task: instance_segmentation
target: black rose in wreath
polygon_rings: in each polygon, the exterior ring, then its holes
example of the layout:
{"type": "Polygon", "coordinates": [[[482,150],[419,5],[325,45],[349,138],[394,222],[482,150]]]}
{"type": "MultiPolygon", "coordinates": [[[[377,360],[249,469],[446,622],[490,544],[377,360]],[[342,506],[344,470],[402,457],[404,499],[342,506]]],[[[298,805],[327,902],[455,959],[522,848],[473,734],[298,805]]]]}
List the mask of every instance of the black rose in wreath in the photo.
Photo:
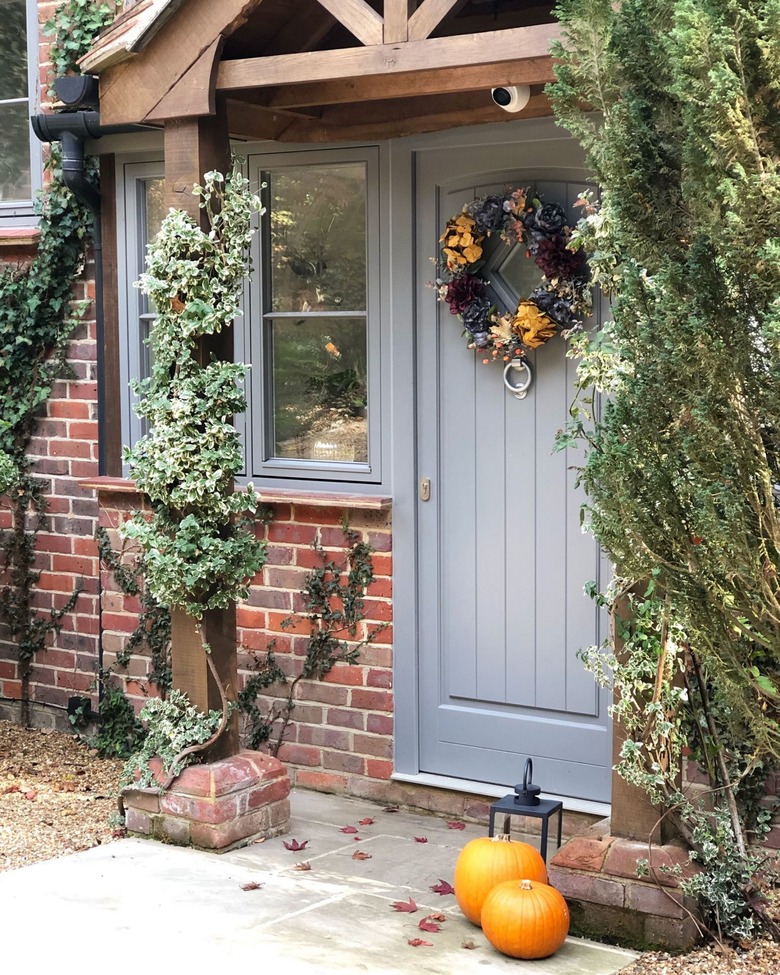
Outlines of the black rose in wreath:
{"type": "Polygon", "coordinates": [[[550,291],[543,288],[539,288],[530,293],[529,300],[536,304],[539,309],[556,323],[561,329],[569,329],[578,324],[578,320],[573,313],[571,302],[550,291]]]}
{"type": "Polygon", "coordinates": [[[504,206],[504,196],[490,195],[479,201],[470,208],[470,214],[475,222],[475,231],[483,236],[502,230],[507,215],[504,206]]]}
{"type": "Polygon", "coordinates": [[[538,205],[530,215],[526,225],[529,230],[540,232],[546,236],[550,236],[561,231],[566,224],[566,213],[560,204],[552,202],[545,202],[538,205]]]}
{"type": "Polygon", "coordinates": [[[469,305],[461,314],[462,321],[467,330],[474,334],[478,332],[486,332],[489,328],[489,315],[491,307],[491,303],[488,299],[484,298],[478,298],[469,305]]]}

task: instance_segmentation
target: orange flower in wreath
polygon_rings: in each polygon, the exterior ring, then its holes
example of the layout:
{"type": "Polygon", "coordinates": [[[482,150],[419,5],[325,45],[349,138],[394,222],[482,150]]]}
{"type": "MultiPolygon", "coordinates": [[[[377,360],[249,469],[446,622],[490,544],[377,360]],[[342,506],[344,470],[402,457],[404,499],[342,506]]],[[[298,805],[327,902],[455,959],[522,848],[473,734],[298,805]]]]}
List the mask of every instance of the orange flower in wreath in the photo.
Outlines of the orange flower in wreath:
{"type": "Polygon", "coordinates": [[[539,308],[534,302],[525,300],[519,304],[512,323],[512,328],[518,336],[522,344],[531,349],[540,347],[556,334],[558,329],[556,323],[543,312],[539,308]]]}
{"type": "Polygon", "coordinates": [[[475,220],[463,213],[448,222],[445,230],[440,239],[443,245],[442,250],[446,260],[447,267],[451,270],[461,266],[472,264],[479,260],[483,251],[481,243],[484,239],[484,235],[474,233],[475,220]]]}

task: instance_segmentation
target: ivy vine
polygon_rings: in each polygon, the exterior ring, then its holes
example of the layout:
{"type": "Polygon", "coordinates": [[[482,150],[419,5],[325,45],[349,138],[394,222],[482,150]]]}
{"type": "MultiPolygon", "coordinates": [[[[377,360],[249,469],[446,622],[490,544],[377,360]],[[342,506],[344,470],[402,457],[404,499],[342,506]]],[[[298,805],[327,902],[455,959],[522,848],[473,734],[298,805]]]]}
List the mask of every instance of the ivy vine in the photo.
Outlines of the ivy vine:
{"type": "Polygon", "coordinates": [[[77,61],[88,52],[98,34],[113,21],[121,5],[120,0],[106,0],[96,3],[92,0],[66,0],[56,8],[52,18],[43,26],[43,34],[51,38],[50,59],[56,78],[75,73],[80,73],[77,61]]]}

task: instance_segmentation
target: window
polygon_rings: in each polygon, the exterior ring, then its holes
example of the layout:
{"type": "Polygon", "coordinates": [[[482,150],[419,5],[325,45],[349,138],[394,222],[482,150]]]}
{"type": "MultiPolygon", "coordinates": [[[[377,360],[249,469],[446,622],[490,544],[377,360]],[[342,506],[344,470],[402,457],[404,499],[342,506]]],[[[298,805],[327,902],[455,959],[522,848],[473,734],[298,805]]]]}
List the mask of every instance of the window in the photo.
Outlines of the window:
{"type": "MultiPolygon", "coordinates": [[[[236,320],[234,339],[235,358],[251,366],[246,380],[247,412],[235,420],[244,444],[246,478],[375,483],[381,481],[379,301],[378,151],[327,150],[254,156],[249,161],[248,174],[254,186],[262,185],[264,208],[253,243],[251,276],[244,302],[244,315],[236,320]]],[[[148,377],[151,365],[146,340],[156,312],[134,283],[144,270],[147,246],[157,232],[164,216],[164,162],[126,162],[118,185],[119,266],[126,273],[120,301],[122,443],[132,445],[147,431],[133,410],[137,398],[127,389],[130,379],[148,377]]]]}
{"type": "Polygon", "coordinates": [[[41,184],[40,161],[40,146],[31,129],[29,117],[35,106],[37,87],[37,60],[36,53],[38,37],[37,8],[33,0],[0,0],[0,215],[7,217],[31,213],[34,196],[41,184]]]}
{"type": "MultiPolygon", "coordinates": [[[[150,351],[146,342],[155,316],[155,311],[148,298],[134,285],[144,270],[147,247],[159,230],[165,214],[163,163],[125,164],[123,190],[118,213],[123,213],[127,237],[120,242],[120,265],[127,269],[124,291],[124,301],[120,301],[122,346],[120,369],[122,389],[127,391],[129,381],[134,378],[147,378],[151,372],[150,351]]],[[[133,409],[137,397],[128,391],[122,398],[122,439],[124,444],[134,444],[146,431],[146,421],[142,422],[133,409]]]]}
{"type": "Polygon", "coordinates": [[[376,154],[332,150],[318,153],[300,152],[256,159],[251,177],[261,183],[266,211],[261,220],[254,261],[256,273],[249,316],[243,326],[249,340],[244,342],[252,367],[250,378],[252,430],[248,439],[248,474],[260,476],[369,481],[379,480],[378,261],[376,154]]]}

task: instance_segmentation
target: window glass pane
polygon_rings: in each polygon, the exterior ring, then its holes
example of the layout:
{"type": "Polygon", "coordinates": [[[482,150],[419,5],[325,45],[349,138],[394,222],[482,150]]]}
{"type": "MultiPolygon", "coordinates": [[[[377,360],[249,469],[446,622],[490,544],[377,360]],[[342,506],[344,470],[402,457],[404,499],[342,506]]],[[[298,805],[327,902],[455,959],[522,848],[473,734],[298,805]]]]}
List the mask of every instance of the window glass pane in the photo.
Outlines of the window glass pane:
{"type": "Polygon", "coordinates": [[[366,307],[366,177],[365,164],[347,164],[284,168],[265,175],[269,187],[271,248],[271,295],[270,308],[274,311],[364,311],[366,307]]]}
{"type": "Polygon", "coordinates": [[[0,201],[31,199],[30,146],[28,111],[28,102],[0,105],[0,201]]]}
{"type": "Polygon", "coordinates": [[[367,415],[367,350],[365,318],[318,318],[288,318],[272,320],[272,330],[274,455],[278,457],[324,461],[366,463],[368,454],[367,415]]]}
{"type": "Polygon", "coordinates": [[[28,96],[28,74],[26,24],[26,0],[0,0],[0,100],[28,96]]]}
{"type": "MultiPolygon", "coordinates": [[[[165,180],[161,177],[138,180],[139,207],[140,211],[139,257],[138,275],[145,270],[148,244],[152,242],[161,228],[162,221],[168,209],[164,206],[165,180]]],[[[154,310],[147,296],[141,293],[140,304],[142,314],[154,310]]]]}

